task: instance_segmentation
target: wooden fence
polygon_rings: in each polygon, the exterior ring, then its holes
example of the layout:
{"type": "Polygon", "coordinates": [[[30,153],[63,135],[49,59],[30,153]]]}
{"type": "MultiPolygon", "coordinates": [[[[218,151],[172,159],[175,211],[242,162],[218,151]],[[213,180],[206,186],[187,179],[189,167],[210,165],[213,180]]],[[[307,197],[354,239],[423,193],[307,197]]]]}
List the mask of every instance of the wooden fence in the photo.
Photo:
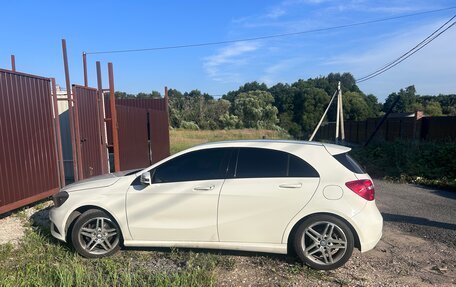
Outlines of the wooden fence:
{"type": "MultiPolygon", "coordinates": [[[[384,141],[407,140],[430,141],[452,141],[456,140],[456,116],[428,117],[421,117],[417,114],[413,117],[398,117],[388,118],[379,129],[373,140],[379,142],[384,141]]],[[[373,118],[363,121],[344,121],[345,127],[345,140],[351,143],[362,144],[366,142],[369,137],[374,131],[381,118],[373,118]]],[[[335,123],[329,123],[320,127],[316,137],[317,140],[334,140],[336,127],[335,123]]]]}

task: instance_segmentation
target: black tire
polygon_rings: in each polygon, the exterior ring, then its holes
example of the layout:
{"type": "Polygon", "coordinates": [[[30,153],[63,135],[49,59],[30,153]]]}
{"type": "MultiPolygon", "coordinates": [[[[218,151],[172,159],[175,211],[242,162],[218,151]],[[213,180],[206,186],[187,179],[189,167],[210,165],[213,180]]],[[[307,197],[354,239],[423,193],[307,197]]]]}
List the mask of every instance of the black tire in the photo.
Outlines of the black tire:
{"type": "Polygon", "coordinates": [[[296,253],[301,260],[307,265],[315,269],[322,270],[328,270],[335,269],[342,266],[348,261],[352,254],[354,246],[354,236],[350,228],[343,220],[331,215],[321,214],[309,217],[302,222],[296,231],[293,241],[293,245],[296,253]]]}
{"type": "Polygon", "coordinates": [[[77,218],[71,231],[71,242],[75,250],[82,256],[88,258],[97,258],[109,256],[117,252],[120,248],[120,243],[122,238],[120,229],[114,219],[110,215],[103,211],[94,209],[92,209],[85,212],[77,218]]]}

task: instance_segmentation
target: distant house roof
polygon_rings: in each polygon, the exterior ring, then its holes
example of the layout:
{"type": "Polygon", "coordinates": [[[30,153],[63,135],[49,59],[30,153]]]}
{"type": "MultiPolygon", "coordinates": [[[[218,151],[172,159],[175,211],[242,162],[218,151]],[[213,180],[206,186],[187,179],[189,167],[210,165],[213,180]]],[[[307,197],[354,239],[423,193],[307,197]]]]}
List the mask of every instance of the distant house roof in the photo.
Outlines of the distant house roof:
{"type": "Polygon", "coordinates": [[[388,118],[412,118],[416,117],[418,119],[426,115],[421,111],[416,111],[418,112],[406,113],[392,113],[388,115],[388,118]]]}
{"type": "Polygon", "coordinates": [[[388,118],[411,118],[415,116],[415,113],[392,113],[388,115],[388,118]]]}

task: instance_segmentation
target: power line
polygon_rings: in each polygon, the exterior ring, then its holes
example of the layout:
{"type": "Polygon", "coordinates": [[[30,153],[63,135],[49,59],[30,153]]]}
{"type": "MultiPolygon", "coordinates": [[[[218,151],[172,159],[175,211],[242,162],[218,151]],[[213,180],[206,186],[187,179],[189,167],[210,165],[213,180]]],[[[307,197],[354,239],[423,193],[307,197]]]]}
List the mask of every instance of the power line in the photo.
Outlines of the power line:
{"type": "Polygon", "coordinates": [[[456,24],[454,21],[451,25],[447,26],[447,24],[451,22],[456,16],[455,15],[442,25],[436,30],[423,40],[414,47],[393,61],[387,64],[381,68],[367,75],[356,80],[357,83],[363,82],[378,76],[383,73],[396,66],[426,46],[445,32],[456,24]],[[443,29],[446,25],[447,27],[443,29]]]}
{"type": "Polygon", "coordinates": [[[231,40],[223,41],[210,42],[178,45],[170,46],[160,46],[156,47],[135,49],[113,50],[103,51],[85,52],[86,55],[93,54],[105,54],[122,53],[139,52],[150,51],[163,50],[176,49],[209,46],[228,44],[239,42],[244,42],[260,40],[293,36],[312,33],[347,28],[381,22],[410,17],[427,14],[456,9],[456,6],[439,9],[420,12],[392,17],[378,19],[354,23],[330,27],[307,30],[298,32],[286,33],[270,35],[255,37],[231,40]]]}
{"type": "Polygon", "coordinates": [[[369,77],[374,74],[392,65],[397,61],[406,56],[414,50],[416,49],[424,43],[441,29],[454,19],[456,16],[456,15],[455,15],[442,25],[436,30],[423,40],[411,49],[409,50],[398,58],[382,67],[376,71],[372,73],[358,79],[357,80],[357,81],[361,81],[365,78],[369,77]]]}

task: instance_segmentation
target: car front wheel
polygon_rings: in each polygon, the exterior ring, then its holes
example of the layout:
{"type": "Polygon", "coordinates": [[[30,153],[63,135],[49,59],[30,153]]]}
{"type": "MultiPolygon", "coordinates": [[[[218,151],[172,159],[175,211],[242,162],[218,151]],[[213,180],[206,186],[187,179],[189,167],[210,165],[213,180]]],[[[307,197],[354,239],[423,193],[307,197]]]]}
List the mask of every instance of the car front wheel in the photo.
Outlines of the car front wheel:
{"type": "Polygon", "coordinates": [[[119,227],[111,217],[103,211],[99,210],[88,210],[81,215],[76,221],[72,230],[71,239],[75,250],[81,255],[88,258],[97,258],[112,255],[120,249],[120,243],[121,235],[119,227]]]}
{"type": "Polygon", "coordinates": [[[294,240],[295,251],[302,261],[313,268],[323,270],[328,270],[337,268],[343,265],[348,261],[352,254],[354,245],[354,237],[352,232],[345,222],[336,217],[330,215],[322,214],[309,217],[303,221],[297,230],[294,240]]]}

